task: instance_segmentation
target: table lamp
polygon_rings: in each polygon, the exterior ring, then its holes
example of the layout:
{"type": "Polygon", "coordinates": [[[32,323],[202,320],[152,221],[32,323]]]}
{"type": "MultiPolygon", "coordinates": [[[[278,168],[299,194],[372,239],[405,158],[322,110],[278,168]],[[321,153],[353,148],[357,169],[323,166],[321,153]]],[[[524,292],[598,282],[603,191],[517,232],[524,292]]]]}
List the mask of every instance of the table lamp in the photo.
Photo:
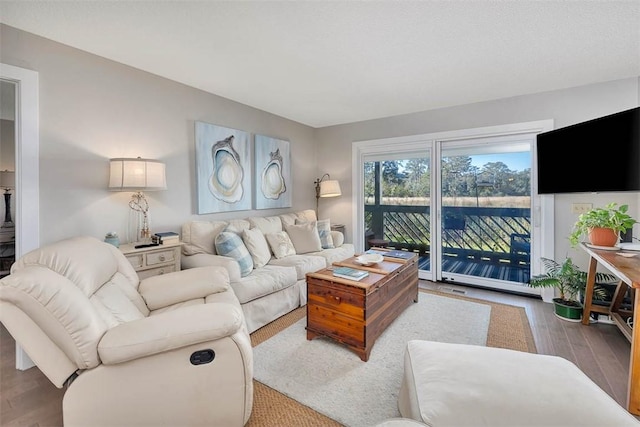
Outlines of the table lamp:
{"type": "Polygon", "coordinates": [[[325,174],[320,178],[319,178],[314,181],[316,193],[316,215],[319,220],[318,212],[318,208],[319,198],[324,198],[341,196],[341,190],[339,182],[336,180],[331,180],[329,174],[325,174]]]}
{"type": "Polygon", "coordinates": [[[166,190],[165,165],[161,161],[139,158],[116,158],[110,159],[110,168],[109,189],[113,191],[128,191],[133,192],[129,205],[132,214],[129,226],[129,241],[133,243],[150,243],[151,237],[149,214],[149,205],[143,191],[149,191],[166,190]]]}

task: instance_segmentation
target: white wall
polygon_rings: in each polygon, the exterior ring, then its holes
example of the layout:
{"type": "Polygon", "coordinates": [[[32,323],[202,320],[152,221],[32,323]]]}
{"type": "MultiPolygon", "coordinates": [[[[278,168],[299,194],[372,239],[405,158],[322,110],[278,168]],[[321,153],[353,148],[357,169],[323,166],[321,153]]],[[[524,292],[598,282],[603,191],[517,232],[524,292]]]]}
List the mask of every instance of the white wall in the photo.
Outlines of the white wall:
{"type": "MultiPolygon", "coordinates": [[[[531,121],[553,119],[556,128],[562,127],[638,106],[640,94],[639,77],[592,85],[453,107],[318,129],[315,134],[319,150],[318,154],[319,174],[327,172],[340,181],[343,191],[342,198],[321,200],[325,213],[334,221],[345,223],[348,232],[352,231],[351,216],[351,146],[354,141],[359,141],[473,128],[531,121]],[[335,156],[335,152],[343,152],[345,156],[335,156]]],[[[614,193],[606,194],[555,195],[555,258],[562,259],[567,254],[586,269],[587,258],[583,251],[569,248],[567,237],[578,215],[571,213],[571,203],[592,203],[597,207],[612,201],[630,205],[630,213],[636,218],[640,218],[640,193],[614,193]]],[[[558,173],[584,173],[582,169],[590,165],[581,165],[572,172],[568,161],[568,169],[558,173]]],[[[633,236],[640,237],[640,226],[636,226],[633,236]]],[[[607,141],[602,141],[602,148],[607,150],[607,141]]]]}
{"type": "Polygon", "coordinates": [[[181,224],[190,219],[220,219],[274,214],[310,208],[316,203],[313,182],[316,168],[315,149],[312,128],[91,54],[0,24],[0,62],[38,71],[40,84],[40,219],[42,244],[77,235],[92,235],[101,239],[107,231],[117,231],[122,237],[126,236],[129,209],[127,204],[131,194],[107,191],[108,159],[115,157],[138,157],[157,159],[166,162],[168,190],[147,194],[150,205],[152,229],[179,231],[181,224]],[[291,144],[293,208],[203,215],[196,215],[194,121],[201,121],[289,140],[291,144]]]}

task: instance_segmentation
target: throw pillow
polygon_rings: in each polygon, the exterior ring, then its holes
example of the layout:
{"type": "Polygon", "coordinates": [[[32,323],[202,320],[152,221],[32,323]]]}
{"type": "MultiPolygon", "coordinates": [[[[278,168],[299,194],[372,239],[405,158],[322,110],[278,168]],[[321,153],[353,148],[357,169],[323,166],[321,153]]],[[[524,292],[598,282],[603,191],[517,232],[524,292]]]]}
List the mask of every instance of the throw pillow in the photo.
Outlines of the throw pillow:
{"type": "Polygon", "coordinates": [[[312,252],[317,252],[322,250],[322,246],[318,232],[316,221],[306,223],[285,226],[286,231],[290,238],[295,248],[296,253],[301,254],[312,252]]]}
{"type": "Polygon", "coordinates": [[[271,251],[264,235],[258,228],[253,228],[251,229],[245,229],[242,234],[242,238],[244,243],[252,257],[254,268],[260,268],[267,264],[271,257],[271,251]]]}
{"type": "Polygon", "coordinates": [[[231,257],[237,261],[240,268],[241,276],[244,277],[250,274],[253,269],[253,261],[251,255],[239,235],[229,231],[223,231],[216,236],[215,243],[216,250],[219,255],[231,257]]]}
{"type": "Polygon", "coordinates": [[[335,247],[331,233],[331,227],[329,218],[324,220],[317,221],[317,228],[321,243],[323,249],[329,249],[335,247]]]}
{"type": "Polygon", "coordinates": [[[297,254],[294,246],[288,235],[284,230],[279,232],[266,234],[265,237],[275,257],[279,259],[288,256],[297,254]]]}
{"type": "MultiPolygon", "coordinates": [[[[312,221],[312,222],[316,222],[317,227],[322,249],[330,249],[336,247],[333,237],[331,233],[330,219],[324,219],[326,220],[312,221]]],[[[308,224],[310,221],[303,219],[297,218],[295,221],[295,225],[308,224]]]]}

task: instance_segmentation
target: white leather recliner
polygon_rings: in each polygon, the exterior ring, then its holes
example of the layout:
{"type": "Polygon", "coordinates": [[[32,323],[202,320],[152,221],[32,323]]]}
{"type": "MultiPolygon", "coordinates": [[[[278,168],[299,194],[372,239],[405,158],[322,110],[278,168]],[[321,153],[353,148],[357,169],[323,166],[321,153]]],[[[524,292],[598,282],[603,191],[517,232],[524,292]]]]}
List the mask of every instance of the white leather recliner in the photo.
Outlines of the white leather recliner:
{"type": "Polygon", "coordinates": [[[130,425],[167,426],[243,426],[249,419],[253,402],[253,370],[252,347],[240,304],[230,287],[227,271],[219,266],[185,270],[140,280],[130,263],[117,248],[91,237],[75,237],[46,246],[26,254],[14,264],[10,275],[0,280],[0,320],[42,372],[59,388],[67,387],[63,399],[63,420],[65,426],[125,426],[130,425]]]}

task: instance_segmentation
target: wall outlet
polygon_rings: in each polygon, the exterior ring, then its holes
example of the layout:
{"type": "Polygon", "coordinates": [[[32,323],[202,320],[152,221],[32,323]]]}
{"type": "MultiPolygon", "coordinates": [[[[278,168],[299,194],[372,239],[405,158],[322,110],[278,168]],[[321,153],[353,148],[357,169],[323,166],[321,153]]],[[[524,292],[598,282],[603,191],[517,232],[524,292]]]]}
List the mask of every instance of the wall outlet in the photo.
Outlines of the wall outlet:
{"type": "Polygon", "coordinates": [[[577,214],[581,214],[586,212],[592,209],[594,204],[590,203],[573,203],[571,209],[572,213],[577,214]]]}

